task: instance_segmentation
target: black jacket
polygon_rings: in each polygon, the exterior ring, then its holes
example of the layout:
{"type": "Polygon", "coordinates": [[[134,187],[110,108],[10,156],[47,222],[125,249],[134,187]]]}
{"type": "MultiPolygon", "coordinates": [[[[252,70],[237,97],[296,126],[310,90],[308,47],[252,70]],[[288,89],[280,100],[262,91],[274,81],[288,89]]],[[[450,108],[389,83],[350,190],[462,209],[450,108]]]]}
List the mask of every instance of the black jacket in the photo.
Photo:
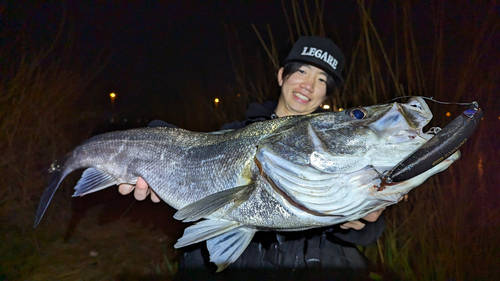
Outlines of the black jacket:
{"type": "MultiPolygon", "coordinates": [[[[382,214],[377,221],[372,223],[368,222],[362,230],[344,230],[337,226],[297,232],[258,232],[247,248],[235,263],[231,264],[227,269],[257,268],[261,269],[270,268],[303,268],[318,267],[363,269],[367,267],[366,259],[357,249],[355,245],[368,245],[375,242],[381,235],[385,227],[385,221],[382,214]]],[[[220,129],[238,129],[253,123],[268,120],[276,117],[274,112],[277,102],[267,102],[262,105],[257,103],[250,104],[245,120],[226,124],[220,129]]],[[[205,245],[191,245],[181,257],[180,272],[185,268],[211,267],[215,271],[215,266],[209,263],[209,255],[205,245]]],[[[314,112],[323,112],[322,107],[314,112]]]]}

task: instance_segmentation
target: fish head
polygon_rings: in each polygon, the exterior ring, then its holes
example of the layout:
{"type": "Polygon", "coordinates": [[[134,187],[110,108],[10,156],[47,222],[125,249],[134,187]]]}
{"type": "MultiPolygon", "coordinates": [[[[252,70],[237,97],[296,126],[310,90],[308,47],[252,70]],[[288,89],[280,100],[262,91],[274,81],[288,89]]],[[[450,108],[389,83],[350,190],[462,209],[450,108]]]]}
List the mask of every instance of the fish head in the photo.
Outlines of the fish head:
{"type": "Polygon", "coordinates": [[[352,219],[358,218],[369,211],[379,209],[390,203],[396,203],[398,199],[432,175],[439,172],[437,168],[426,175],[425,179],[411,182],[411,180],[385,189],[382,196],[378,196],[376,200],[369,200],[383,183],[380,175],[394,167],[434,136],[423,132],[423,128],[429,123],[433,116],[425,101],[420,97],[413,97],[405,103],[393,103],[353,108],[340,112],[319,113],[307,116],[292,124],[284,126],[259,142],[257,156],[263,174],[267,175],[271,187],[283,203],[288,203],[314,214],[341,216],[352,219]]]}
{"type": "Polygon", "coordinates": [[[327,173],[343,173],[358,170],[368,165],[384,168],[385,166],[392,167],[432,137],[432,135],[423,132],[423,127],[429,123],[433,115],[426,103],[421,97],[413,97],[406,103],[395,103],[353,108],[340,112],[332,112],[309,115],[297,122],[283,126],[259,142],[258,147],[259,152],[265,151],[278,156],[296,165],[310,166],[327,173]]]}

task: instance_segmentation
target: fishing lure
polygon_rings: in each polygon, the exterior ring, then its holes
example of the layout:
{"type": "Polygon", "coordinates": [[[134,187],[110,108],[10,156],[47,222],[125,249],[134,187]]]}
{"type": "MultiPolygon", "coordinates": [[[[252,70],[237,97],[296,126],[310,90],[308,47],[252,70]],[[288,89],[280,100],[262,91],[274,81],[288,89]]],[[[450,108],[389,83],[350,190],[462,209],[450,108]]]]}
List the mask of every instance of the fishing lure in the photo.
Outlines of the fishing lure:
{"type": "Polygon", "coordinates": [[[395,182],[401,182],[414,177],[432,168],[447,158],[454,153],[465,143],[475,130],[483,115],[483,111],[479,108],[478,103],[474,101],[470,105],[468,109],[463,112],[445,127],[439,131],[431,139],[389,171],[383,176],[383,181],[388,184],[395,182]]]}

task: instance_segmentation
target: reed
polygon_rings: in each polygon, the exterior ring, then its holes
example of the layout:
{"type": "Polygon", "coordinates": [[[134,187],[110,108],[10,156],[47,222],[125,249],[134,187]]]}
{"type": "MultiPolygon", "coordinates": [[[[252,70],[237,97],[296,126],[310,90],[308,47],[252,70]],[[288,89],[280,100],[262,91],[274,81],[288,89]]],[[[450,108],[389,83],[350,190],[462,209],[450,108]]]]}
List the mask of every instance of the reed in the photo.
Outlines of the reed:
{"type": "MultiPolygon", "coordinates": [[[[392,16],[393,30],[377,30],[377,18],[370,10],[381,3],[358,0],[359,26],[358,40],[351,50],[343,48],[349,55],[345,73],[347,77],[344,87],[327,101],[334,109],[383,102],[403,95],[420,95],[446,101],[467,101],[478,100],[483,109],[499,105],[499,99],[494,97],[494,92],[499,90],[498,50],[492,49],[494,39],[498,39],[499,17],[494,13],[497,2],[482,5],[480,10],[459,9],[467,3],[459,2],[455,8],[449,3],[435,2],[424,8],[407,1],[393,1],[392,6],[392,16]],[[425,30],[414,21],[415,12],[427,13],[432,22],[427,24],[425,30]],[[473,18],[484,18],[478,24],[473,18]],[[450,25],[461,28],[449,29],[450,25]],[[458,57],[460,62],[453,61],[458,57]]],[[[493,279],[498,272],[500,227],[498,216],[500,210],[494,199],[498,192],[494,187],[499,183],[495,170],[499,166],[494,164],[499,154],[492,155],[488,150],[498,148],[494,135],[487,127],[498,128],[497,118],[487,114],[482,123],[470,142],[462,148],[463,158],[442,174],[434,177],[410,193],[409,202],[402,202],[390,208],[385,212],[387,227],[381,239],[374,245],[361,249],[377,267],[373,270],[384,276],[397,276],[410,280],[446,280],[493,279]]],[[[323,26],[323,1],[304,2],[292,1],[288,6],[282,1],[289,32],[289,38],[292,42],[302,35],[327,35],[342,46],[342,39],[324,32],[337,29],[337,26],[323,26]]],[[[454,117],[466,108],[428,103],[435,114],[433,126],[443,126],[454,118],[445,116],[445,112],[450,111],[454,117]]],[[[257,36],[274,67],[278,58],[274,50],[278,42],[265,42],[256,28],[257,36]]]]}

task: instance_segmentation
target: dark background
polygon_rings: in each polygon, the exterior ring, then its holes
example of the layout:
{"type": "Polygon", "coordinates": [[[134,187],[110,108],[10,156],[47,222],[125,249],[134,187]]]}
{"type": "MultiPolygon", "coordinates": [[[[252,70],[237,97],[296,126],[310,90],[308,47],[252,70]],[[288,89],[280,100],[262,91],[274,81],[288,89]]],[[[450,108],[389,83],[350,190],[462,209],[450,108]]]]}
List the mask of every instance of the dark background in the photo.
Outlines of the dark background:
{"type": "MultiPolygon", "coordinates": [[[[28,21],[33,42],[42,45],[51,40],[63,21],[71,35],[70,43],[76,46],[75,59],[90,64],[99,62],[104,66],[88,86],[79,103],[83,109],[103,111],[102,120],[107,123],[113,117],[144,120],[161,119],[183,127],[199,130],[216,130],[221,123],[243,118],[244,108],[238,108],[239,114],[224,114],[212,123],[204,123],[198,126],[186,121],[189,117],[191,104],[202,104],[201,108],[193,107],[193,111],[209,111],[214,109],[213,99],[238,92],[236,82],[237,78],[230,56],[243,58],[235,64],[246,64],[245,80],[254,81],[260,74],[248,67],[255,60],[268,60],[264,49],[251,25],[255,24],[267,45],[271,40],[268,35],[267,28],[271,30],[280,58],[286,56],[291,46],[287,21],[281,1],[157,1],[153,2],[127,1],[77,1],[57,2],[9,1],[3,6],[4,24],[8,23],[9,30],[21,29],[28,21]],[[110,105],[109,92],[118,94],[113,109],[110,105]]],[[[472,25],[470,29],[479,27],[493,6],[500,15],[499,5],[461,1],[452,5],[444,5],[444,33],[450,36],[444,38],[448,48],[445,61],[446,67],[460,66],[467,55],[461,47],[471,37],[461,36],[465,25],[472,25]]],[[[358,5],[355,1],[325,1],[324,6],[324,24],[327,28],[326,36],[334,40],[345,52],[349,68],[352,47],[356,45],[360,32],[360,19],[358,5]]],[[[416,1],[411,3],[414,36],[419,44],[420,58],[423,67],[431,64],[433,44],[425,44],[433,35],[433,4],[427,1],[416,1]]],[[[384,41],[390,43],[396,39],[393,20],[394,4],[389,1],[381,1],[369,6],[377,30],[384,41]]],[[[294,13],[289,2],[285,4],[289,18],[294,13]]],[[[274,88],[268,94],[271,99],[276,99],[278,90],[274,88]]],[[[311,12],[315,9],[315,0],[307,4],[311,12]]],[[[459,73],[450,73],[450,80],[455,80],[459,73]]],[[[301,15],[306,16],[301,2],[301,15]]],[[[221,99],[221,103],[232,102],[227,99],[221,99]]],[[[487,58],[479,63],[490,63],[487,58]]],[[[255,101],[254,97],[247,97],[249,101],[255,101]]]]}

